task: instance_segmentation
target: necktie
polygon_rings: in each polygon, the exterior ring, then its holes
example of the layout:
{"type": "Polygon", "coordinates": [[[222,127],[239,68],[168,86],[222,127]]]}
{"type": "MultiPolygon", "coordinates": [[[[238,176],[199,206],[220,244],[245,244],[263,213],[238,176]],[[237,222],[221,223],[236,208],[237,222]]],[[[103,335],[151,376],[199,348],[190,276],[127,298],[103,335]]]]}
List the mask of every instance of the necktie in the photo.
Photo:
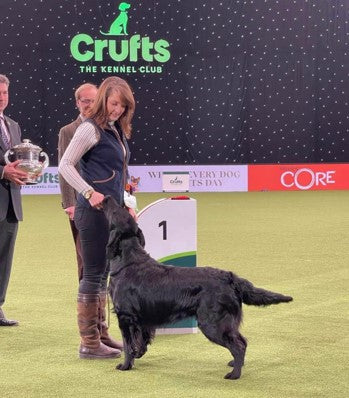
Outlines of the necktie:
{"type": "Polygon", "coordinates": [[[6,129],[5,122],[4,123],[4,119],[1,115],[0,117],[0,123],[1,137],[5,145],[6,149],[10,149],[11,146],[9,138],[5,129],[6,129]]]}

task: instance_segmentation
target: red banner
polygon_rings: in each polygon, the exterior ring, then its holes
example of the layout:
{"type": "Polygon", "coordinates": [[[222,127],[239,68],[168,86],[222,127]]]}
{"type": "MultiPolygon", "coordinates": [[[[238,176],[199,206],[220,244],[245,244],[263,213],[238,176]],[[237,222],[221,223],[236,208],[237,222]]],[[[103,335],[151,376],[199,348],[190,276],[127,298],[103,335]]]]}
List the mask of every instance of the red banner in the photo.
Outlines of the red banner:
{"type": "Polygon", "coordinates": [[[265,191],[282,190],[286,191],[305,190],[340,190],[349,189],[349,164],[282,164],[275,165],[248,165],[248,191],[265,191]]]}

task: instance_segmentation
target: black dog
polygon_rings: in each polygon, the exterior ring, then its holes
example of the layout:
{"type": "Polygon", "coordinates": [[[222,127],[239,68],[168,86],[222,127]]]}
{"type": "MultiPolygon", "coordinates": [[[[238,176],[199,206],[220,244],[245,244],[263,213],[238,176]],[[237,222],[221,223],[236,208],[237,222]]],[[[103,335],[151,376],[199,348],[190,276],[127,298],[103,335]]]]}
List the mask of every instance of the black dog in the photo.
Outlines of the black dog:
{"type": "Polygon", "coordinates": [[[235,369],[224,377],[228,379],[236,379],[240,377],[247,345],[246,339],[239,333],[239,326],[242,316],[242,303],[250,305],[262,306],[292,301],[292,297],[275,293],[254,287],[249,281],[240,278],[233,273],[209,267],[182,267],[164,266],[152,258],[144,249],[144,237],[137,224],[125,209],[120,207],[111,197],[106,197],[102,205],[110,226],[110,236],[107,248],[107,256],[110,261],[111,276],[110,281],[110,292],[121,331],[123,336],[125,357],[124,363],[116,367],[121,370],[128,370],[133,367],[135,358],[141,358],[147,350],[147,346],[154,336],[155,328],[161,325],[174,322],[187,317],[196,317],[200,329],[209,340],[227,348],[235,359],[228,364],[235,369]]]}

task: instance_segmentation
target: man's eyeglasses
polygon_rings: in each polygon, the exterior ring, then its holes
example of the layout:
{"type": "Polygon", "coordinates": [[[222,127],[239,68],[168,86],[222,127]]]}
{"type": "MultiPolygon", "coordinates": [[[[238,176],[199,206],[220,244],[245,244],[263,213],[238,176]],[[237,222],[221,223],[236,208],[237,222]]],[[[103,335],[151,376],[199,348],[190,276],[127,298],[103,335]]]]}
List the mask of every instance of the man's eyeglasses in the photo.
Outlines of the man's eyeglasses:
{"type": "Polygon", "coordinates": [[[94,100],[90,99],[79,99],[80,102],[87,105],[89,104],[93,104],[94,102],[94,100]]]}

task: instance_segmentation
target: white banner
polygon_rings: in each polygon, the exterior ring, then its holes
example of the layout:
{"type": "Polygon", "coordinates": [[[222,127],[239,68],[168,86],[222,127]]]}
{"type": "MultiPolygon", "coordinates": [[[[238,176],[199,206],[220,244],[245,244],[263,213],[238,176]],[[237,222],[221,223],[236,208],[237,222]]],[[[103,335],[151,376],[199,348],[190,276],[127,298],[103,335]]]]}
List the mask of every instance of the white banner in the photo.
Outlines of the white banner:
{"type": "MultiPolygon", "coordinates": [[[[228,192],[247,191],[248,187],[248,165],[215,165],[181,166],[167,165],[155,166],[151,165],[145,166],[133,166],[129,166],[130,180],[136,191],[141,192],[163,192],[162,176],[165,172],[189,172],[189,192],[228,192]]],[[[22,188],[22,194],[60,194],[57,167],[48,167],[38,179],[38,184],[34,185],[27,185],[22,188]]]]}
{"type": "Polygon", "coordinates": [[[129,166],[131,184],[136,186],[139,192],[161,192],[163,188],[162,185],[162,174],[165,172],[189,172],[189,192],[224,192],[247,191],[248,187],[248,170],[247,165],[216,165],[180,166],[168,165],[154,166],[150,165],[148,166],[129,166]]]}

